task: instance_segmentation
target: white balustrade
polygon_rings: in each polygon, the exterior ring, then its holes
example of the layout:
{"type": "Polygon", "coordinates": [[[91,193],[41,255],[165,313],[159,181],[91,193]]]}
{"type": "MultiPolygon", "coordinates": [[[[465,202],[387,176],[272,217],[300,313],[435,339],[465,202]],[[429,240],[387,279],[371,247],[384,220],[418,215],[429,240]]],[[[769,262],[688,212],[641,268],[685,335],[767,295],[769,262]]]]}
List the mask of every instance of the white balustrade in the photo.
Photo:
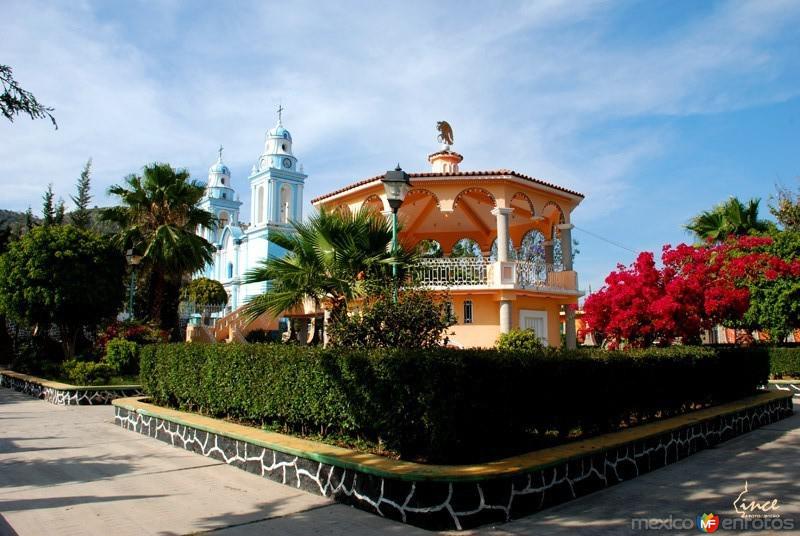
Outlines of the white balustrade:
{"type": "Polygon", "coordinates": [[[488,286],[487,270],[490,263],[488,258],[482,257],[473,258],[469,257],[451,258],[432,258],[422,259],[414,269],[414,281],[425,286],[488,286]]]}

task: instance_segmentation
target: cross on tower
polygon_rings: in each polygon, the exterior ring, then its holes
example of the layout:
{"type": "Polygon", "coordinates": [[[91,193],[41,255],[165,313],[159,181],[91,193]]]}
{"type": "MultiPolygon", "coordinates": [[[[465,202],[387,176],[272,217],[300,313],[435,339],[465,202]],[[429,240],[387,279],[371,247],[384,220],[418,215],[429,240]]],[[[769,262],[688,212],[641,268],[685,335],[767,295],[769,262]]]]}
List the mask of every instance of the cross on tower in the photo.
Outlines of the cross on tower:
{"type": "Polygon", "coordinates": [[[220,145],[218,151],[219,157],[219,161],[223,160],[222,159],[223,147],[224,146],[220,145]]]}
{"type": "Polygon", "coordinates": [[[280,103],[277,109],[278,117],[278,123],[281,124],[282,122],[282,114],[283,108],[281,104],[280,103]]]}

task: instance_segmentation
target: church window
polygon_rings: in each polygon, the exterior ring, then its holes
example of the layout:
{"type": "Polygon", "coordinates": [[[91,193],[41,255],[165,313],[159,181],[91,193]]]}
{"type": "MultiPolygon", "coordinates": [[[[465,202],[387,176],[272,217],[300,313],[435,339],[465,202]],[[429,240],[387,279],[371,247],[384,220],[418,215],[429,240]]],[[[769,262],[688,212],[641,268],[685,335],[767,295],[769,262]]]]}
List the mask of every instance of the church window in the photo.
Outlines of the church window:
{"type": "Polygon", "coordinates": [[[221,184],[224,185],[225,185],[225,179],[223,178],[221,178],[221,184]]]}
{"type": "Polygon", "coordinates": [[[278,220],[282,223],[288,223],[289,219],[289,211],[291,196],[289,186],[285,185],[281,187],[280,194],[281,205],[280,220],[278,220]]]}
{"type": "Polygon", "coordinates": [[[222,199],[226,199],[227,197],[226,198],[226,193],[223,192],[222,195],[222,199]]]}
{"type": "Polygon", "coordinates": [[[229,220],[229,216],[227,212],[223,211],[219,213],[219,224],[220,228],[224,228],[227,225],[229,220]]]}
{"type": "Polygon", "coordinates": [[[233,265],[230,261],[227,266],[227,277],[229,278],[233,278],[233,265]]]}
{"type": "Polygon", "coordinates": [[[264,211],[264,191],[263,186],[259,186],[257,196],[257,219],[258,223],[263,223],[264,211]]]}
{"type": "Polygon", "coordinates": [[[287,150],[287,146],[284,142],[281,147],[282,147],[283,152],[287,150]]]}

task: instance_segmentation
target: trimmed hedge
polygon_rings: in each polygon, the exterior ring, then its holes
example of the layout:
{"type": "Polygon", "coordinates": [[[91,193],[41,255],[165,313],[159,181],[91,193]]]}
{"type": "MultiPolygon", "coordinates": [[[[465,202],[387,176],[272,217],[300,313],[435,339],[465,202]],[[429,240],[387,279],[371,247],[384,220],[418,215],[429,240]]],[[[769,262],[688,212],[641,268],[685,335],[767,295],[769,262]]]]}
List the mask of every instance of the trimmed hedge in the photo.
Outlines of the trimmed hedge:
{"type": "Polygon", "coordinates": [[[722,351],[691,347],[620,352],[593,351],[514,353],[491,350],[333,350],[285,345],[255,344],[202,345],[182,344],[152,345],[141,349],[141,376],[144,389],[157,403],[257,423],[276,423],[288,431],[350,436],[382,443],[405,458],[440,463],[468,463],[523,452],[542,444],[545,433],[565,438],[578,427],[584,434],[605,432],[648,419],[678,414],[701,404],[716,404],[753,394],[770,372],[766,352],[722,351]]]}
{"type": "Polygon", "coordinates": [[[795,347],[783,348],[777,347],[775,348],[769,348],[770,368],[772,375],[778,377],[786,376],[795,377],[800,377],[800,347],[795,347]]]}

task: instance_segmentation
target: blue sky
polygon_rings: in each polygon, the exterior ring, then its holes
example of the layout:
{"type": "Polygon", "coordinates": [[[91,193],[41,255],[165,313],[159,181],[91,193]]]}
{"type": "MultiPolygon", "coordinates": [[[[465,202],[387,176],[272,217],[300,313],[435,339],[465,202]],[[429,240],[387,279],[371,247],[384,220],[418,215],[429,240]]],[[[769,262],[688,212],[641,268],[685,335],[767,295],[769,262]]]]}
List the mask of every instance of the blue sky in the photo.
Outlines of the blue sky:
{"type": "Polygon", "coordinates": [[[582,228],[639,252],[690,239],[681,227],[692,215],[732,195],[762,198],[763,213],[776,181],[795,188],[800,171],[800,2],[790,0],[707,2],[685,0],[633,2],[550,0],[534,2],[178,2],[4,1],[6,24],[0,46],[0,63],[11,65],[19,82],[56,111],[57,132],[43,121],[0,122],[2,208],[37,210],[48,182],[67,200],[86,158],[93,157],[96,204],[106,204],[105,188],[151,161],[166,161],[189,170],[203,181],[221,143],[236,186],[246,200],[248,171],[262,150],[264,131],[274,125],[277,102],[285,106],[284,123],[293,133],[295,152],[308,174],[305,202],[349,182],[383,172],[399,161],[406,170],[426,170],[426,155],[437,148],[435,122],[446,118],[454,127],[457,150],[466,156],[461,169],[511,168],[586,193],[586,201],[572,214],[581,253],[576,261],[583,287],[597,288],[617,262],[629,263],[635,254],[592,237],[582,228]]]}

